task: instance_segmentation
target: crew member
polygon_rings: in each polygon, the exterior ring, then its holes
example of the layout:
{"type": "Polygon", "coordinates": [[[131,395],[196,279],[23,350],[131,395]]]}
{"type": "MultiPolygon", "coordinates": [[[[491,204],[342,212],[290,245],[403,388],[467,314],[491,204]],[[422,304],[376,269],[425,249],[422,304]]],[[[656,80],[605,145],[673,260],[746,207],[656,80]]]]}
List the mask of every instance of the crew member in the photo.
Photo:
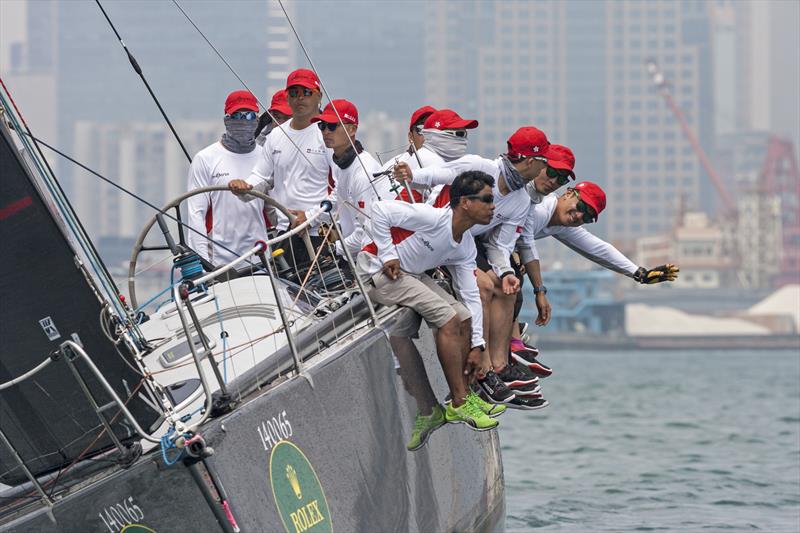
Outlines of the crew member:
{"type": "Polygon", "coordinates": [[[473,374],[485,345],[483,337],[480,298],[475,276],[475,245],[469,231],[475,224],[487,224],[492,220],[494,196],[492,192],[493,179],[483,172],[464,172],[451,183],[451,209],[439,209],[425,204],[385,201],[374,203],[371,215],[371,225],[374,242],[367,245],[358,257],[359,272],[371,277],[374,287],[368,295],[376,302],[387,305],[397,304],[409,307],[416,312],[406,331],[406,336],[414,336],[423,317],[434,329],[438,355],[453,399],[442,416],[439,410],[431,424],[440,426],[444,421],[465,423],[474,430],[488,430],[498,424],[485,413],[494,406],[483,401],[468,388],[468,378],[473,374]],[[458,302],[424,272],[441,266],[450,267],[456,291],[464,304],[458,302]]]}
{"type": "Polygon", "coordinates": [[[276,125],[282,124],[292,117],[292,110],[288,103],[285,89],[281,89],[273,94],[268,112],[264,112],[259,118],[258,126],[255,133],[256,137],[256,141],[259,146],[263,146],[266,137],[276,125]]]}
{"type": "MultiPolygon", "coordinates": [[[[266,239],[266,225],[262,214],[263,200],[244,204],[227,191],[215,191],[197,195],[188,199],[188,224],[194,231],[189,230],[187,244],[203,258],[216,265],[227,263],[253,247],[256,241],[266,239]],[[211,243],[204,235],[208,235],[215,244],[211,243]]],[[[254,95],[247,91],[234,91],[227,96],[224,108],[224,119],[225,131],[220,140],[201,150],[195,155],[189,168],[187,190],[193,190],[214,185],[226,185],[233,179],[245,179],[258,159],[254,134],[257,123],[258,104],[254,95]]]]}
{"type": "MultiPolygon", "coordinates": [[[[491,161],[475,155],[468,155],[436,167],[413,170],[403,162],[395,167],[395,177],[400,181],[418,182],[424,185],[450,184],[458,173],[470,170],[477,170],[487,173],[496,180],[493,191],[496,208],[490,224],[476,226],[470,233],[480,236],[499,226],[496,236],[497,245],[505,251],[505,257],[496,256],[494,265],[479,259],[478,279],[483,307],[484,330],[487,334],[488,352],[482,359],[477,381],[492,401],[503,401],[515,395],[510,388],[531,386],[537,379],[519,374],[518,369],[507,365],[514,301],[519,284],[509,260],[516,241],[518,229],[522,227],[531,202],[524,188],[526,183],[539,178],[542,193],[549,193],[557,189],[558,184],[546,176],[547,157],[550,144],[545,134],[535,127],[522,127],[507,140],[508,152],[491,161]]],[[[536,398],[522,396],[513,400],[508,406],[524,409],[538,408],[544,405],[536,398]]],[[[444,188],[437,199],[437,206],[450,192],[444,188]]]]}
{"type": "Polygon", "coordinates": [[[387,200],[395,198],[386,179],[372,184],[372,174],[378,170],[379,164],[369,152],[365,151],[361,143],[355,138],[358,127],[358,111],[355,105],[346,100],[341,99],[330,102],[321,114],[311,120],[319,126],[326,147],[333,150],[333,160],[332,175],[335,186],[328,198],[337,208],[342,234],[336,248],[343,256],[342,246],[347,246],[351,254],[355,258],[367,239],[364,228],[373,203],[380,200],[387,200]]]}
{"type": "MultiPolygon", "coordinates": [[[[437,110],[431,106],[426,105],[414,111],[411,116],[409,126],[408,136],[409,146],[407,150],[386,162],[379,171],[385,173],[392,170],[395,165],[400,162],[407,162],[412,168],[417,168],[440,165],[445,161],[430,148],[424,146],[425,139],[422,133],[424,121],[437,110]]],[[[425,197],[421,191],[411,189],[415,204],[424,201],[425,197]]],[[[402,188],[397,198],[408,202],[408,191],[402,188]]]]}
{"type": "MultiPolygon", "coordinates": [[[[584,181],[569,189],[559,197],[552,194],[548,196],[539,204],[532,207],[526,219],[523,231],[517,244],[521,261],[527,268],[538,262],[539,256],[536,247],[536,240],[552,236],[578,253],[604,268],[623,274],[643,284],[654,284],[677,279],[679,268],[673,264],[666,264],[650,269],[638,267],[611,244],[595,236],[582,226],[596,221],[606,205],[606,196],[603,190],[592,182],[584,181]]],[[[511,357],[535,370],[537,350],[529,349],[512,350],[511,357]]],[[[546,288],[531,279],[535,292],[546,292],[546,288]]]]}
{"type": "MultiPolygon", "coordinates": [[[[242,194],[241,199],[247,201],[253,197],[242,193],[254,188],[263,191],[269,191],[270,196],[289,209],[300,212],[319,205],[321,201],[327,197],[331,162],[331,151],[325,147],[321,131],[311,120],[319,111],[321,96],[319,79],[313,71],[299,68],[288,75],[286,88],[288,103],[292,111],[292,119],[276,127],[272,134],[267,136],[256,163],[246,181],[240,179],[231,181],[228,186],[235,192],[242,194]]],[[[292,252],[288,257],[297,265],[307,264],[310,260],[301,241],[292,239],[290,243],[292,252]]],[[[282,231],[288,230],[289,222],[281,212],[277,215],[277,230],[282,231]]],[[[320,242],[322,238],[312,239],[316,243],[320,242]]],[[[296,223],[304,221],[301,215],[296,223]]]]}

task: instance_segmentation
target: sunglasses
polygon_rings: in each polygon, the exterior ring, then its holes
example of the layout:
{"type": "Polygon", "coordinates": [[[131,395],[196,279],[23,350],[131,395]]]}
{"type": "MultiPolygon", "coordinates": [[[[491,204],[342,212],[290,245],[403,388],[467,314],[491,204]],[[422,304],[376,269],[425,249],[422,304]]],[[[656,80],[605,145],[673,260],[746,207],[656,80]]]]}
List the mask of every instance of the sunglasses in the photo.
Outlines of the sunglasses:
{"type": "Polygon", "coordinates": [[[460,138],[467,138],[468,135],[466,130],[441,130],[441,133],[460,138]]]}
{"type": "Polygon", "coordinates": [[[592,210],[584,201],[579,199],[576,206],[577,210],[582,213],[582,219],[584,223],[591,223],[595,222],[596,218],[592,210]]]}
{"type": "Polygon", "coordinates": [[[326,129],[332,132],[336,131],[339,125],[339,123],[328,123],[326,122],[321,121],[317,122],[319,129],[320,129],[323,133],[326,129]]]}
{"type": "Polygon", "coordinates": [[[241,120],[243,119],[249,121],[255,120],[257,117],[257,113],[253,111],[237,111],[226,115],[226,118],[230,118],[236,120],[241,120]]]}
{"type": "Polygon", "coordinates": [[[305,87],[290,87],[288,90],[288,96],[295,98],[301,96],[309,97],[313,95],[313,90],[305,87]]]}
{"type": "Polygon", "coordinates": [[[568,183],[571,176],[570,172],[565,169],[558,169],[548,166],[547,167],[546,171],[548,178],[557,179],[558,185],[562,186],[568,183]]]}
{"type": "Polygon", "coordinates": [[[480,195],[477,194],[473,195],[468,195],[464,197],[468,199],[478,200],[484,203],[489,204],[494,203],[494,198],[493,194],[486,194],[480,195]]]}

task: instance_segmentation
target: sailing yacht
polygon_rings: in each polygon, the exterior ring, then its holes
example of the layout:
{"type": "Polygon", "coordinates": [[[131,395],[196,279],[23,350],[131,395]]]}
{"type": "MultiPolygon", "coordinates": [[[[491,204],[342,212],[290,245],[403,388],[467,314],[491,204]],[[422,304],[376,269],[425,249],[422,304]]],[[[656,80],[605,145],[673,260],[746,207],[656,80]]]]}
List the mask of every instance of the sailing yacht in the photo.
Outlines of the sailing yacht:
{"type": "MultiPolygon", "coordinates": [[[[153,212],[132,254],[127,299],[119,291],[5,87],[0,93],[0,243],[3,260],[0,290],[0,474],[0,532],[96,531],[100,532],[243,531],[491,531],[503,529],[505,504],[499,440],[496,432],[476,433],[459,424],[437,430],[422,449],[410,453],[406,447],[416,404],[403,385],[387,334],[407,309],[373,306],[348,261],[317,261],[306,273],[288,273],[280,260],[281,237],[254,243],[252,249],[228,264],[204,268],[196,254],[185,246],[180,223],[180,198],[153,212]],[[160,301],[150,304],[136,297],[137,265],[150,229],[160,227],[173,278],[164,284],[160,301]]],[[[443,400],[446,390],[429,333],[416,342],[437,397],[443,400]]],[[[337,217],[322,210],[319,215],[335,226],[337,217]]],[[[300,235],[312,219],[295,230],[300,235]]]]}

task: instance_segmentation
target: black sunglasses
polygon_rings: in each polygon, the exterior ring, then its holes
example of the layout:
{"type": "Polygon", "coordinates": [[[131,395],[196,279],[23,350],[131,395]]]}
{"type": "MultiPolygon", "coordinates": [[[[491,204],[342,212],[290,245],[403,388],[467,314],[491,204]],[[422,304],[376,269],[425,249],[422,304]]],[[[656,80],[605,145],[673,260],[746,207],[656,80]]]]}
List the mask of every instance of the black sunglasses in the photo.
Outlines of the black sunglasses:
{"type": "Polygon", "coordinates": [[[329,123],[321,121],[320,120],[317,124],[320,130],[323,132],[327,129],[332,132],[336,131],[339,125],[339,123],[329,123]]]}
{"type": "Polygon", "coordinates": [[[562,186],[568,183],[571,176],[570,172],[565,169],[557,169],[548,165],[546,171],[548,177],[552,179],[557,178],[558,185],[562,186]]]}
{"type": "Polygon", "coordinates": [[[596,219],[593,213],[593,210],[582,200],[578,200],[576,207],[578,211],[582,213],[582,219],[584,223],[593,223],[596,219]]]}
{"type": "Polygon", "coordinates": [[[484,194],[482,195],[476,194],[472,195],[468,195],[463,197],[469,199],[479,200],[484,203],[489,204],[494,203],[494,198],[493,194],[484,194]]]}
{"type": "Polygon", "coordinates": [[[313,95],[313,91],[311,89],[304,87],[290,87],[288,90],[288,95],[293,98],[298,97],[302,94],[302,96],[309,97],[313,95]]]}

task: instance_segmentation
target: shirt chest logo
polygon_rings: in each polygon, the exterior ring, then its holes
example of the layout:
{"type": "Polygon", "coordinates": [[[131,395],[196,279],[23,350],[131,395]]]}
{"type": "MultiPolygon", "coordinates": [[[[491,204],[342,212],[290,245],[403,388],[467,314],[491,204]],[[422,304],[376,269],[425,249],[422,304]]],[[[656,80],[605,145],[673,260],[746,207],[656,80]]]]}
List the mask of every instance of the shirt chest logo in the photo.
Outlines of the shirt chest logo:
{"type": "Polygon", "coordinates": [[[228,172],[217,172],[211,176],[211,179],[215,179],[219,178],[231,176],[230,175],[228,172]]]}
{"type": "Polygon", "coordinates": [[[312,154],[323,155],[326,153],[325,148],[320,147],[318,148],[306,148],[306,153],[308,154],[312,154]]]}

